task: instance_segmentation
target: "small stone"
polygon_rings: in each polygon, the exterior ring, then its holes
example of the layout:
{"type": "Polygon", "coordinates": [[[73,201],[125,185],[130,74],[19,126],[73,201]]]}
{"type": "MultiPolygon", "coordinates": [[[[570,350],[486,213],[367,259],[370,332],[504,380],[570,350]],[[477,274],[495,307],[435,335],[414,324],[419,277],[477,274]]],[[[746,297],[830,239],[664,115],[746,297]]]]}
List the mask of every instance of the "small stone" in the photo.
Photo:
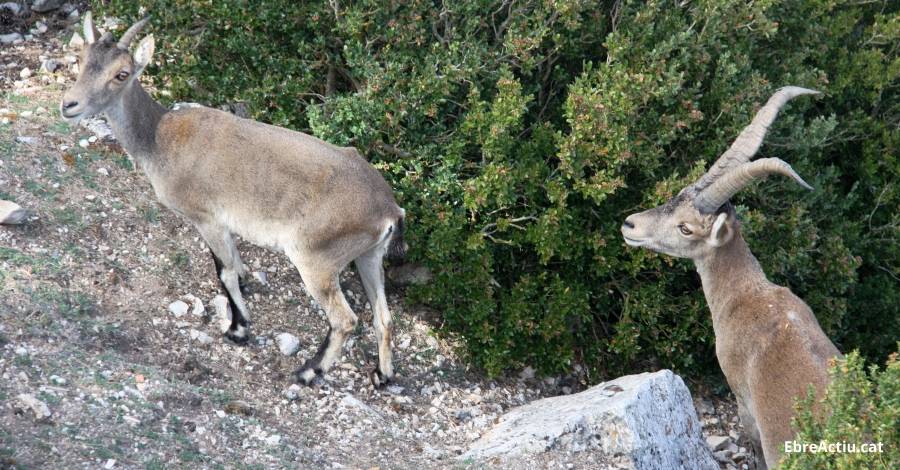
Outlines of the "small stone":
{"type": "Polygon", "coordinates": [[[281,436],[277,435],[270,435],[264,439],[265,443],[270,446],[275,446],[279,444],[281,439],[281,436]]]}
{"type": "Polygon", "coordinates": [[[224,406],[224,411],[229,414],[236,415],[252,416],[254,413],[254,409],[250,405],[245,402],[239,400],[235,400],[228,403],[224,406]]]}
{"type": "Polygon", "coordinates": [[[59,8],[64,2],[64,0],[34,0],[31,6],[31,9],[36,12],[41,13],[47,12],[59,8]]]}
{"type": "Polygon", "coordinates": [[[17,204],[9,201],[0,200],[0,224],[7,225],[15,225],[24,223],[28,217],[28,212],[17,204]]]}
{"type": "MultiPolygon", "coordinates": [[[[109,175],[109,171],[105,168],[99,168],[97,171],[97,173],[105,177],[108,177],[109,175]]],[[[202,301],[201,303],[201,308],[202,306],[202,301]]]]}
{"type": "Polygon", "coordinates": [[[715,413],[715,409],[713,405],[709,400],[705,399],[699,399],[695,405],[696,409],[699,414],[707,415],[711,415],[715,413]]]}
{"type": "Polygon", "coordinates": [[[16,142],[28,145],[36,145],[40,142],[38,138],[37,137],[29,136],[17,136],[15,140],[16,140],[16,142]]]}
{"type": "Polygon", "coordinates": [[[225,333],[230,327],[232,320],[232,314],[228,300],[225,296],[220,294],[215,297],[212,302],[216,313],[216,321],[222,333],[225,333]]]}
{"type": "Polygon", "coordinates": [[[730,457],[731,457],[732,453],[726,449],[721,451],[712,452],[714,457],[718,462],[725,463],[733,463],[730,457]]]}
{"type": "Polygon", "coordinates": [[[21,11],[21,7],[18,3],[14,2],[7,2],[0,5],[0,10],[6,10],[10,12],[14,16],[18,15],[21,11]]]}
{"type": "Polygon", "coordinates": [[[104,467],[106,469],[111,469],[115,466],[116,462],[116,460],[114,459],[108,459],[105,464],[104,467]]]}
{"type": "Polygon", "coordinates": [[[90,144],[88,140],[86,139],[80,139],[79,142],[79,146],[83,148],[85,148],[89,147],[90,144]]]}
{"type": "Polygon", "coordinates": [[[27,67],[25,67],[20,71],[19,75],[22,80],[26,79],[32,76],[33,73],[31,69],[27,67]]]}
{"type": "Polygon", "coordinates": [[[252,275],[261,285],[266,286],[268,285],[267,278],[267,273],[265,272],[257,271],[252,273],[252,275]]]}
{"type": "Polygon", "coordinates": [[[62,68],[63,64],[59,61],[55,59],[47,59],[41,63],[41,72],[53,73],[62,68]]]}
{"type": "Polygon", "coordinates": [[[298,399],[301,388],[298,384],[293,384],[285,390],[283,394],[289,401],[293,401],[298,399]]]}
{"type": "Polygon", "coordinates": [[[51,375],[49,379],[53,383],[57,385],[64,385],[68,382],[63,378],[56,375],[51,375]]]}
{"type": "Polygon", "coordinates": [[[391,267],[386,273],[389,280],[394,284],[399,286],[418,285],[422,285],[426,284],[432,280],[433,276],[430,270],[426,267],[412,263],[408,263],[395,267],[391,267]]]}
{"type": "Polygon", "coordinates": [[[21,394],[17,396],[17,398],[24,408],[30,409],[34,414],[36,420],[41,421],[48,419],[51,415],[51,411],[47,405],[30,394],[21,394]]]}
{"type": "MultiPolygon", "coordinates": [[[[191,315],[201,317],[205,315],[206,310],[201,299],[191,294],[188,294],[183,297],[191,303],[191,315]]],[[[104,176],[108,176],[108,172],[104,172],[104,176]]],[[[101,168],[102,171],[106,169],[101,168]]],[[[100,172],[100,170],[97,171],[100,172]]]]}
{"type": "Polygon", "coordinates": [[[0,35],[0,44],[12,44],[23,40],[23,36],[20,33],[15,32],[11,33],[5,34],[0,35]]]}
{"type": "Polygon", "coordinates": [[[726,436],[715,436],[709,436],[706,438],[707,444],[713,452],[719,451],[725,449],[731,441],[730,437],[726,436]]]}
{"type": "Polygon", "coordinates": [[[289,333],[281,333],[276,336],[276,341],[279,349],[284,356],[292,356],[299,350],[300,342],[297,337],[289,333]]]}
{"type": "Polygon", "coordinates": [[[28,352],[26,348],[22,346],[20,346],[15,349],[15,353],[19,356],[24,356],[28,355],[28,352]]]}
{"type": "Polygon", "coordinates": [[[187,304],[180,300],[171,303],[168,308],[171,313],[177,317],[180,317],[187,313],[189,308],[187,304]]]}
{"type": "Polygon", "coordinates": [[[190,329],[189,334],[192,340],[196,340],[198,342],[203,345],[207,345],[213,343],[213,338],[204,332],[194,329],[190,329]]]}

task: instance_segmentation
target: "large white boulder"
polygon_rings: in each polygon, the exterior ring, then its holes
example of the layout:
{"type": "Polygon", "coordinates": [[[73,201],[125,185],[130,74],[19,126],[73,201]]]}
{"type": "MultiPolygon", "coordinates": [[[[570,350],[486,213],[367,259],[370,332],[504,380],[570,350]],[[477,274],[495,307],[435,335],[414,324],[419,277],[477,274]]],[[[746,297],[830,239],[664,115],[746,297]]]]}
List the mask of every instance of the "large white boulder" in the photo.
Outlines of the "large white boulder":
{"type": "Polygon", "coordinates": [[[597,462],[614,462],[616,468],[653,469],[719,469],[701,434],[701,427],[688,390],[680,377],[667,370],[626,376],[600,384],[580,393],[543,399],[511,410],[501,417],[499,422],[478,439],[460,458],[469,462],[515,460],[547,452],[588,452],[596,455],[597,462]]]}

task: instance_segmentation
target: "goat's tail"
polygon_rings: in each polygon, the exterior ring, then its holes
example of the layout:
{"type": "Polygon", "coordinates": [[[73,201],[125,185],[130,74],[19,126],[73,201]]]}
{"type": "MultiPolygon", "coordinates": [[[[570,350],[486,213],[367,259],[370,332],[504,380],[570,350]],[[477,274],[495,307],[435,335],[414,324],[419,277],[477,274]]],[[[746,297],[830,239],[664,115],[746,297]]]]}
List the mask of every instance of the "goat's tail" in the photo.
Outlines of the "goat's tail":
{"type": "Polygon", "coordinates": [[[405,211],[403,212],[391,228],[390,240],[386,254],[386,258],[391,261],[398,261],[403,259],[407,253],[408,247],[407,243],[404,240],[405,222],[405,211]]]}

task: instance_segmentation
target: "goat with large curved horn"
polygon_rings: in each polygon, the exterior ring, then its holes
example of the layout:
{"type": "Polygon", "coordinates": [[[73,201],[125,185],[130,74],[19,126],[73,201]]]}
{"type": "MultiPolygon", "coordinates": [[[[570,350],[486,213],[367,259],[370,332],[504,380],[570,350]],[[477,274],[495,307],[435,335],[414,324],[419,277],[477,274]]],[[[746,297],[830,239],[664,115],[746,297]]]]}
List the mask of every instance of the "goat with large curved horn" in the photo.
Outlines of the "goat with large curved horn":
{"type": "Polygon", "coordinates": [[[150,20],[150,16],[148,15],[131,26],[123,35],[118,42],[117,46],[121,49],[129,50],[128,49],[135,38],[140,31],[150,20]]]}
{"type": "Polygon", "coordinates": [[[784,443],[796,438],[794,402],[814,390],[817,404],[822,401],[829,382],[828,363],[842,355],[822,329],[810,307],[789,289],[770,282],[743,237],[737,213],[728,200],[754,180],[773,174],[789,176],[805,188],[812,189],[787,163],[777,158],[761,158],[750,162],[780,108],[793,97],[817,92],[797,87],[786,87],[776,92],[732,145],[700,182],[693,183],[663,204],[628,216],[622,224],[621,233],[627,245],[693,261],[700,277],[703,293],[712,315],[716,357],[729,386],[737,399],[737,412],[757,460],[757,469],[776,468],[784,454],[784,443]]]}
{"type": "Polygon", "coordinates": [[[738,192],[754,180],[765,177],[771,174],[781,174],[792,178],[805,188],[810,190],[814,189],[795,172],[789,164],[778,158],[765,158],[744,164],[731,170],[714,181],[694,198],[694,206],[702,213],[710,213],[714,212],[738,192]]]}
{"type": "Polygon", "coordinates": [[[725,174],[730,168],[748,162],[758,150],[766,135],[769,127],[777,116],[781,108],[789,101],[797,96],[822,94],[818,91],[794,86],[787,86],[781,88],[774,93],[763,107],[759,110],[750,124],[745,127],[730,147],[714,164],[706,174],[695,183],[695,188],[701,191],[725,174]]]}

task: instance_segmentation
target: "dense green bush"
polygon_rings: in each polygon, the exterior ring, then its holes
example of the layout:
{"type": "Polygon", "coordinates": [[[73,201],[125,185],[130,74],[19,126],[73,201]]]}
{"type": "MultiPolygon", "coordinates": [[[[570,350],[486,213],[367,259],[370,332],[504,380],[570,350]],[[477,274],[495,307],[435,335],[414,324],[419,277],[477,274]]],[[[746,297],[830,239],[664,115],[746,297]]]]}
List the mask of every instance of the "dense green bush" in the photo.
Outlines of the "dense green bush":
{"type": "Polygon", "coordinates": [[[411,257],[433,268],[434,282],[409,294],[443,313],[445,332],[463,337],[472,361],[492,374],[529,363],[549,373],[568,369],[575,361],[586,365],[593,378],[637,367],[673,367],[683,372],[715,370],[710,317],[691,263],[625,247],[618,231],[628,213],[661,203],[697,176],[716,158],[776,88],[789,83],[823,90],[824,98],[795,100],[777,122],[761,153],[787,159],[818,190],[810,193],[776,177],[734,198],[749,243],[773,281],[790,287],[810,304],[827,333],[845,350],[858,347],[866,356],[883,360],[900,334],[898,274],[898,204],[898,89],[900,29],[897,2],[831,0],[746,2],[741,0],[671,1],[462,0],[457,2],[363,0],[355,2],[114,0],[94,3],[99,12],[135,21],[140,2],[154,15],[152,26],[158,37],[158,65],[150,70],[155,82],[174,99],[216,104],[245,101],[255,118],[309,132],[337,144],[358,146],[389,179],[408,214],[411,257]]]}
{"type": "Polygon", "coordinates": [[[798,414],[793,423],[798,430],[796,441],[801,444],[842,443],[854,444],[858,450],[862,444],[881,444],[879,452],[856,453],[840,452],[804,452],[787,454],[782,466],[786,470],[824,469],[849,470],[900,469],[900,365],[896,353],[891,355],[883,371],[873,365],[867,376],[863,360],[855,350],[846,356],[845,360],[835,362],[830,371],[832,381],[822,402],[818,403],[812,393],[798,403],[798,414]]]}

